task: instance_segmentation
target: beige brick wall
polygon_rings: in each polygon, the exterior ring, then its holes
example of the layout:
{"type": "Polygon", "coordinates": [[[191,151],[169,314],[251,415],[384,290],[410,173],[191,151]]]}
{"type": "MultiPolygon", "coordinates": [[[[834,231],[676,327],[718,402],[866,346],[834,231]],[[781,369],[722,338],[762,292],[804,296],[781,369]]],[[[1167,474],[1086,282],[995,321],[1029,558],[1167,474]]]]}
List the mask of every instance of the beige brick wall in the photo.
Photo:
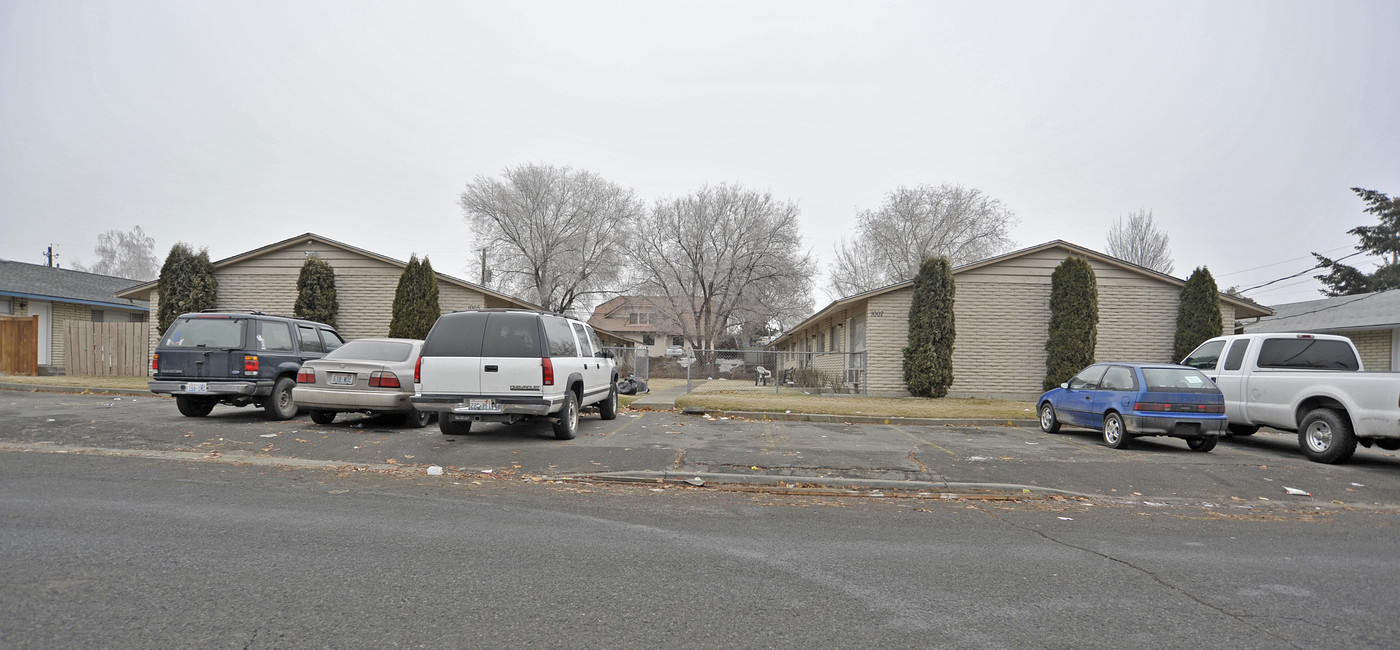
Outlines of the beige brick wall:
{"type": "Polygon", "coordinates": [[[867,303],[867,381],[871,395],[908,395],[903,379],[903,348],[907,345],[908,333],[908,314],[912,296],[912,286],[872,297],[867,303]]]}
{"type": "Polygon", "coordinates": [[[1392,334],[1390,330],[1372,330],[1374,331],[1348,332],[1343,334],[1351,339],[1358,351],[1364,368],[1369,371],[1390,371],[1392,355],[1392,334]]]}
{"type": "Polygon", "coordinates": [[[78,320],[90,323],[92,316],[92,310],[89,306],[60,302],[51,302],[52,317],[50,324],[50,335],[52,355],[50,366],[63,367],[66,361],[66,346],[65,323],[70,320],[78,320]]]}

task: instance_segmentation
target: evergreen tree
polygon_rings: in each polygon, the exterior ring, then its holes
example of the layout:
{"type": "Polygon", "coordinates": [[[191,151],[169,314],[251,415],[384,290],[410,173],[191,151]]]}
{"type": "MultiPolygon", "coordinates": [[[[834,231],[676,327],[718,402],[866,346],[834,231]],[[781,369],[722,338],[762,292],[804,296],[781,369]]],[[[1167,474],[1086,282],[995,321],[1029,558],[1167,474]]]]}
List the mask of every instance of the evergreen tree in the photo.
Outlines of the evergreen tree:
{"type": "Polygon", "coordinates": [[[1197,267],[1188,279],[1180,294],[1179,307],[1176,327],[1173,362],[1183,359],[1204,341],[1222,334],[1223,326],[1217,286],[1209,271],[1204,267],[1197,267]]]}
{"type": "Polygon", "coordinates": [[[426,255],[421,263],[417,260],[416,255],[412,255],[399,281],[393,306],[393,315],[388,336],[394,337],[424,339],[441,314],[439,303],[439,290],[435,274],[426,255]]]}
{"type": "Polygon", "coordinates": [[[904,383],[913,396],[941,398],[945,396],[953,381],[952,356],[956,334],[954,312],[955,284],[947,256],[925,258],[913,282],[913,293],[908,318],[908,346],[903,349],[904,383]]]}
{"type": "Polygon", "coordinates": [[[1083,258],[1071,256],[1058,265],[1051,277],[1050,320],[1045,348],[1046,352],[1046,375],[1043,382],[1044,389],[1048,390],[1066,382],[1082,369],[1094,362],[1099,317],[1096,280],[1092,266],[1083,258]]]}
{"type": "Polygon", "coordinates": [[[189,246],[180,241],[172,247],[162,267],[157,283],[158,302],[157,317],[160,331],[165,332],[179,315],[217,307],[217,280],[206,248],[196,253],[189,246]]]}
{"type": "Polygon", "coordinates": [[[301,269],[297,285],[298,295],[294,308],[294,316],[336,326],[336,317],[339,307],[336,292],[336,282],[334,269],[330,264],[315,256],[309,256],[301,269]]]}
{"type": "Polygon", "coordinates": [[[1373,214],[1378,218],[1378,226],[1359,226],[1347,232],[1361,239],[1355,250],[1380,258],[1377,270],[1369,274],[1356,268],[1314,253],[1318,261],[1318,268],[1328,269],[1328,275],[1313,276],[1329,288],[1322,290],[1323,295],[1334,296],[1354,295],[1400,288],[1400,199],[1391,198],[1384,193],[1358,187],[1352,189],[1368,206],[1365,212],[1373,214]]]}

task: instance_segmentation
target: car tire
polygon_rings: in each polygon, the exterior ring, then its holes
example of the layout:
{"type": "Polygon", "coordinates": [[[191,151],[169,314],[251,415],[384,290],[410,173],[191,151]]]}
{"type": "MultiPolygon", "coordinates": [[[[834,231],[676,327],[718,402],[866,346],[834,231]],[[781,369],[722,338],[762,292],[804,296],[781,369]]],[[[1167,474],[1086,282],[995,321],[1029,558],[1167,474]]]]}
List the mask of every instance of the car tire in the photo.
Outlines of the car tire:
{"type": "Polygon", "coordinates": [[[310,419],[316,424],[321,425],[329,425],[334,421],[337,415],[336,411],[318,410],[309,410],[310,419]]]}
{"type": "Polygon", "coordinates": [[[205,417],[211,412],[216,403],[215,399],[187,396],[176,396],[177,408],[182,415],[189,417],[205,417]]]}
{"type": "Polygon", "coordinates": [[[1218,441],[1216,436],[1207,436],[1209,437],[1189,438],[1186,441],[1188,446],[1192,451],[1201,452],[1208,452],[1215,448],[1218,441]]]}
{"type": "Polygon", "coordinates": [[[577,433],[579,418],[579,410],[577,396],[571,391],[566,391],[564,404],[553,426],[556,439],[563,440],[575,439],[577,433]]]}
{"type": "Polygon", "coordinates": [[[616,419],[618,411],[618,394],[616,381],[611,384],[608,396],[603,401],[599,403],[599,412],[602,420],[611,420],[616,419]]]}
{"type": "Polygon", "coordinates": [[[1043,431],[1047,433],[1055,433],[1059,431],[1061,427],[1060,423],[1057,418],[1054,408],[1048,401],[1040,406],[1040,425],[1043,431]]]}
{"type": "Polygon", "coordinates": [[[296,416],[298,408],[293,399],[292,390],[296,383],[292,378],[286,376],[277,378],[272,393],[264,401],[264,407],[270,418],[274,420],[290,420],[296,416]]]}
{"type": "Polygon", "coordinates": [[[1331,464],[1342,463],[1349,459],[1355,452],[1357,440],[1352,430],[1349,420],[1336,410],[1330,409],[1314,409],[1304,417],[1298,433],[1300,447],[1309,459],[1316,462],[1331,464]]]}
{"type": "Polygon", "coordinates": [[[1117,413],[1110,413],[1105,416],[1103,425],[1102,436],[1105,445],[1114,449],[1122,449],[1128,446],[1130,436],[1127,432],[1121,415],[1117,413]]]}
{"type": "Polygon", "coordinates": [[[465,435],[470,433],[472,423],[470,420],[462,421],[453,421],[448,415],[443,415],[438,417],[438,425],[442,434],[449,435],[465,435]]]}
{"type": "Polygon", "coordinates": [[[1252,435],[1258,431],[1260,427],[1255,425],[1232,424],[1227,427],[1231,436],[1248,436],[1252,435]]]}
{"type": "Polygon", "coordinates": [[[422,411],[415,409],[411,409],[410,411],[402,415],[402,422],[406,427],[417,429],[425,427],[432,422],[433,411],[422,411]]]}

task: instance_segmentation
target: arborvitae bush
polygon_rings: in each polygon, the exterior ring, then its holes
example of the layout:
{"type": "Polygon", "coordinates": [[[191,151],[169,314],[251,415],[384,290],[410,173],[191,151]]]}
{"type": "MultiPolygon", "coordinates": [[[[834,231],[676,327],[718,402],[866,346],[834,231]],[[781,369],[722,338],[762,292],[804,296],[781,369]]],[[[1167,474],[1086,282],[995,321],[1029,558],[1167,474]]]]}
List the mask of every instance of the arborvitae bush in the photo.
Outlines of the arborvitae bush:
{"type": "Polygon", "coordinates": [[[1181,290],[1175,336],[1173,361],[1180,361],[1204,341],[1222,334],[1223,328],[1217,285],[1206,267],[1198,267],[1193,272],[1181,290]]]}
{"type": "Polygon", "coordinates": [[[913,283],[913,294],[908,317],[908,346],[903,349],[903,363],[904,381],[909,392],[915,396],[940,398],[945,396],[953,381],[952,356],[956,332],[954,313],[955,285],[948,259],[943,256],[925,259],[913,283]]]}
{"type": "Polygon", "coordinates": [[[157,318],[160,331],[165,332],[179,315],[217,307],[217,279],[206,249],[201,249],[197,254],[186,244],[179,242],[172,247],[162,267],[157,283],[158,301],[157,318]]]}
{"type": "Polygon", "coordinates": [[[1099,320],[1096,281],[1092,266],[1083,258],[1071,256],[1058,265],[1051,277],[1050,320],[1045,348],[1046,352],[1046,375],[1043,382],[1044,389],[1048,390],[1066,382],[1082,369],[1094,362],[1097,333],[1097,324],[1099,320]]]}
{"type": "Polygon", "coordinates": [[[328,263],[315,256],[309,256],[302,267],[297,285],[298,295],[294,308],[294,316],[327,324],[333,327],[337,326],[336,319],[339,305],[337,299],[335,273],[333,267],[328,263]]]}
{"type": "Polygon", "coordinates": [[[393,314],[388,335],[392,337],[424,339],[441,314],[439,303],[439,290],[436,277],[426,256],[421,263],[412,255],[398,283],[393,308],[393,314]]]}

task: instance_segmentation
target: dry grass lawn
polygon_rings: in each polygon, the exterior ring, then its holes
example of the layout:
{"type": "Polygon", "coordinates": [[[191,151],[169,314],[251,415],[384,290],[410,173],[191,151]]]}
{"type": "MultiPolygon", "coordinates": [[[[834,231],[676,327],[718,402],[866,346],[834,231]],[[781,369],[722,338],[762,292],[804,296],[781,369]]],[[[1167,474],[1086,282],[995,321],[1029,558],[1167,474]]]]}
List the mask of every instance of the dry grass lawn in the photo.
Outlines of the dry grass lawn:
{"type": "Polygon", "coordinates": [[[718,382],[709,382],[675,401],[678,407],[698,407],[715,410],[827,414],[933,418],[967,418],[1005,420],[1034,419],[1034,403],[1003,400],[973,399],[882,398],[839,395],[810,395],[790,388],[775,394],[772,388],[754,390],[752,386],[730,388],[718,382]]]}
{"type": "Polygon", "coordinates": [[[65,387],[85,387],[108,388],[140,390],[147,390],[148,377],[94,376],[24,376],[0,374],[0,383],[25,384],[65,387]]]}

